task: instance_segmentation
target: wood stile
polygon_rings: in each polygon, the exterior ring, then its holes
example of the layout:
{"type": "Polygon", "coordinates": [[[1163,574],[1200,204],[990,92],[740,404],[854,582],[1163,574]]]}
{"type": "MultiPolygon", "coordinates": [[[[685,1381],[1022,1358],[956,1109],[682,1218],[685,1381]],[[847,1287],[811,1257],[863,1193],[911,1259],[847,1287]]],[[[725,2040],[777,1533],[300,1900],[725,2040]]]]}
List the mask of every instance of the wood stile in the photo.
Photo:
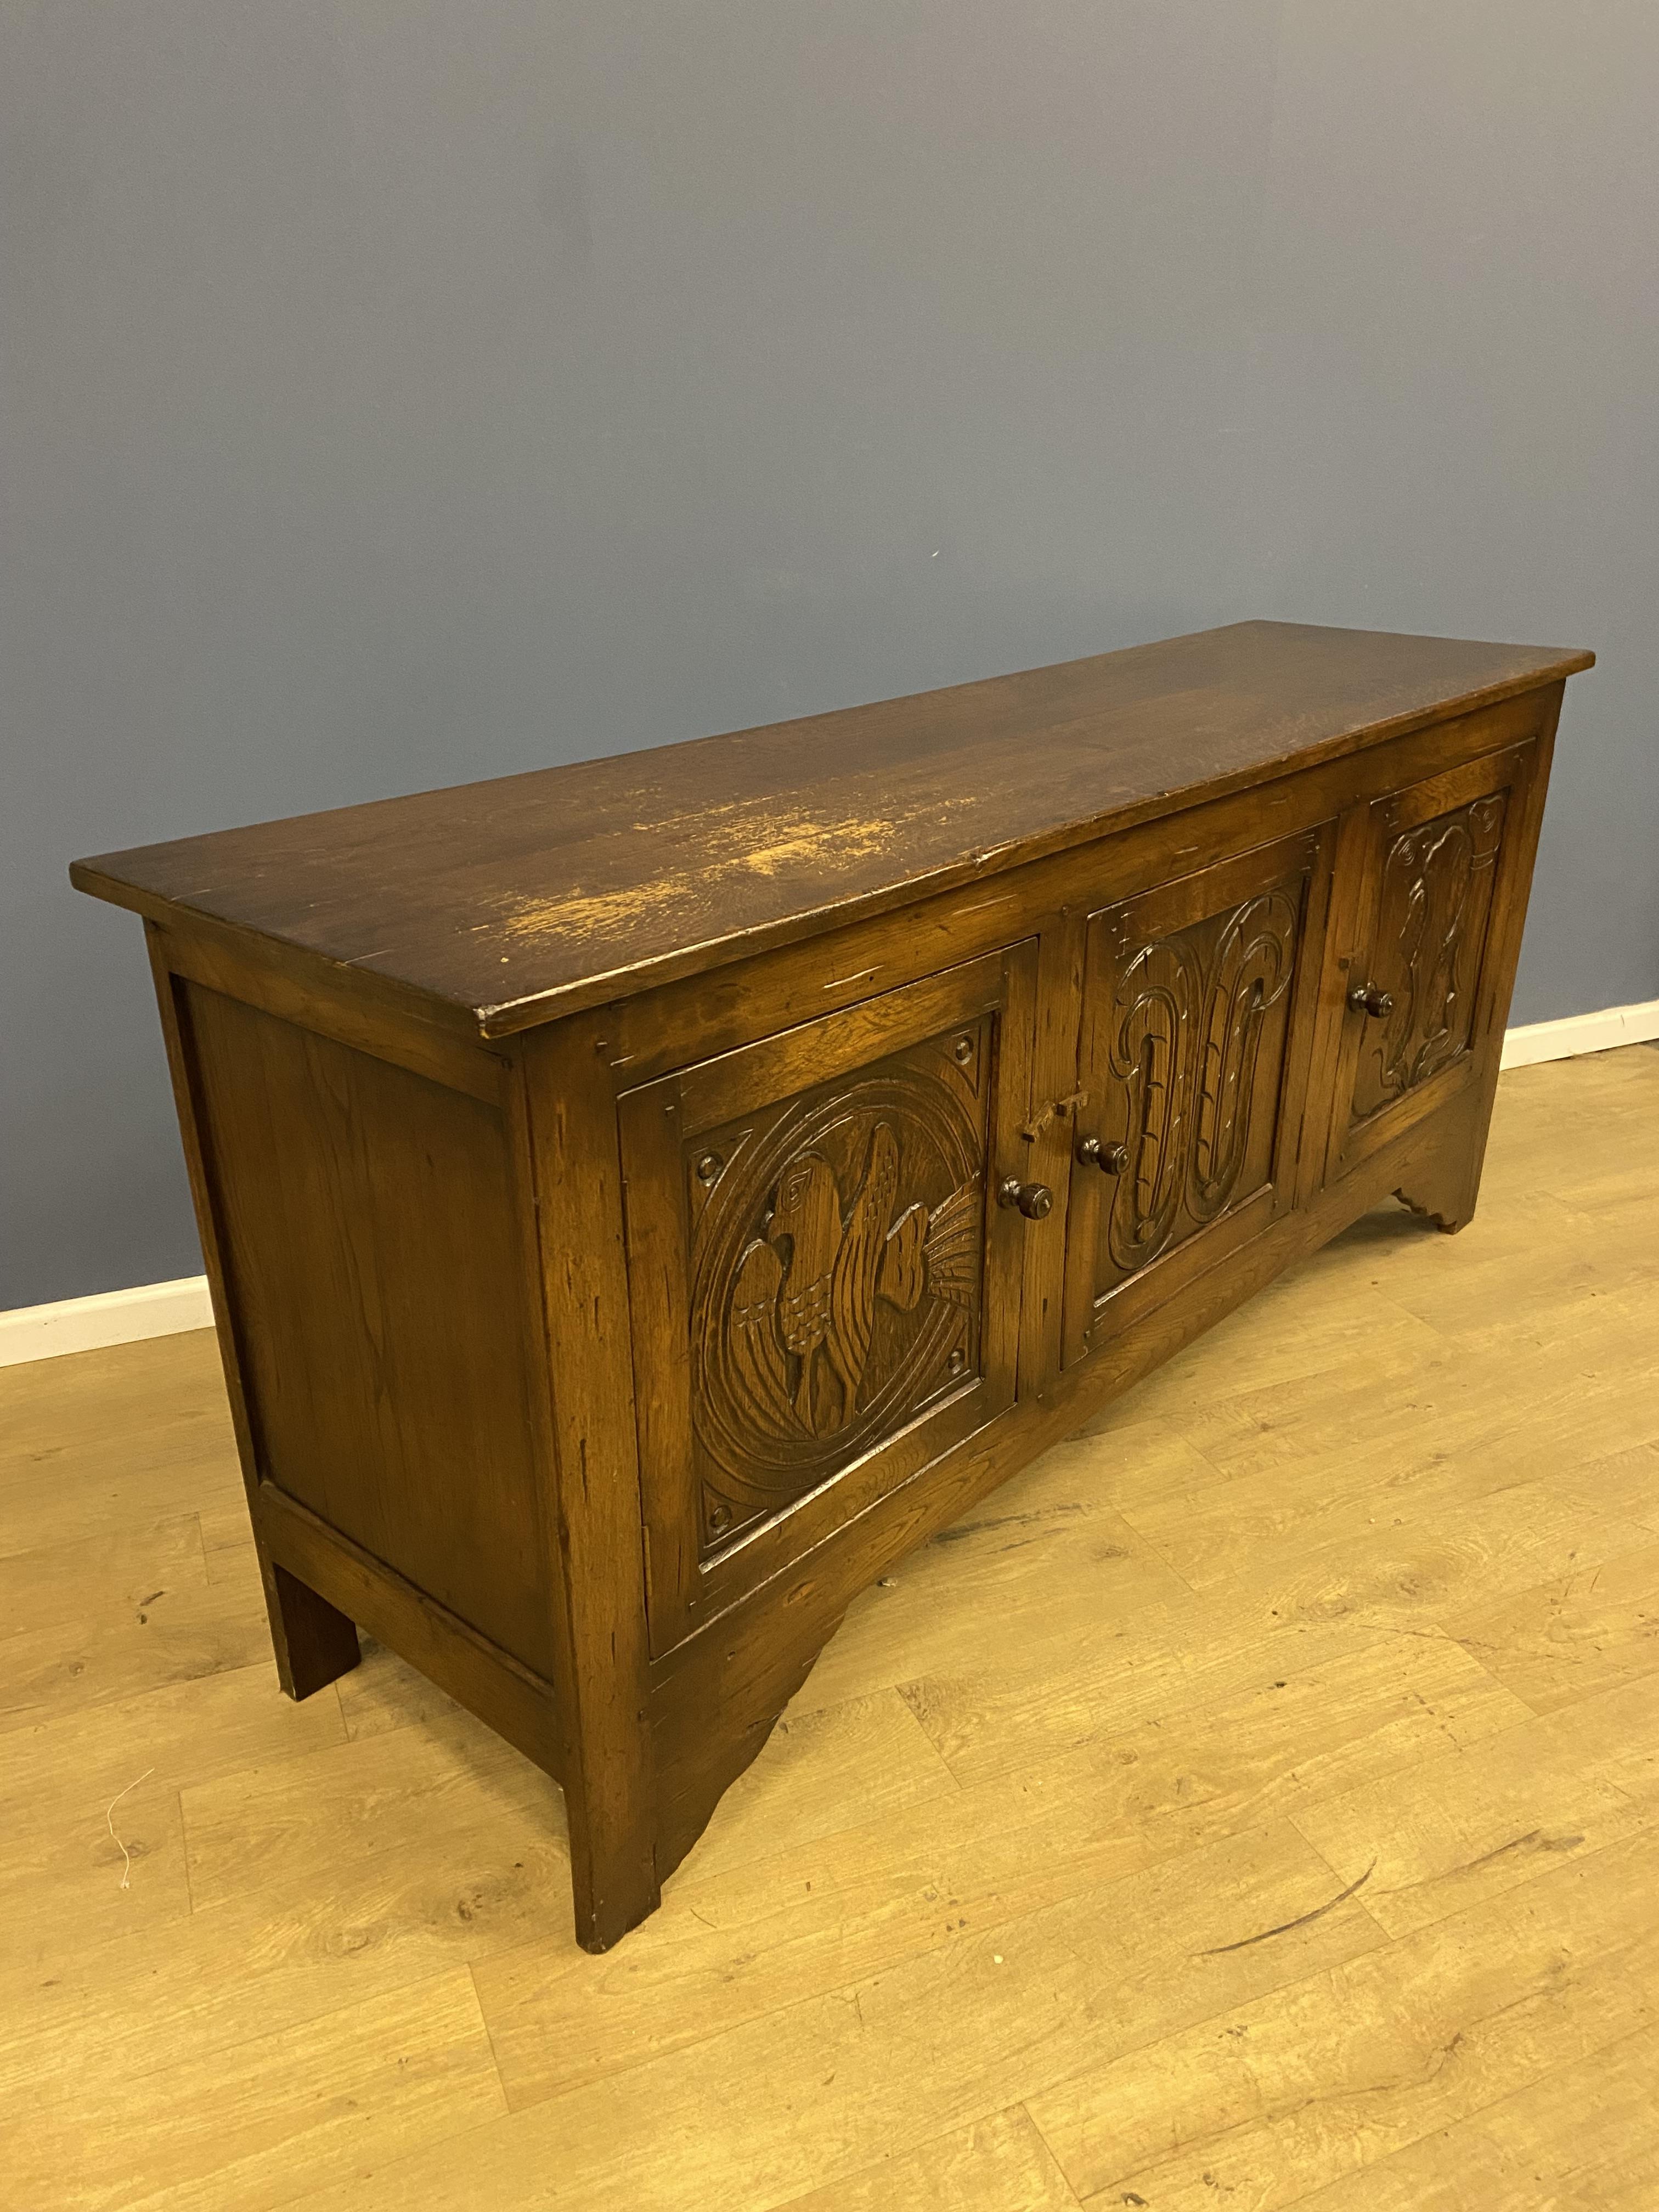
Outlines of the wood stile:
{"type": "Polygon", "coordinates": [[[862,1588],[999,1481],[1390,1191],[1454,1231],[1473,1212],[1564,683],[1588,654],[1249,624],[793,726],[77,862],[77,885],[143,913],[281,1679],[301,1698],[356,1664],[358,1623],[395,1648],[563,1784],[580,1942],[602,1950],[645,1916],[862,1588]]]}

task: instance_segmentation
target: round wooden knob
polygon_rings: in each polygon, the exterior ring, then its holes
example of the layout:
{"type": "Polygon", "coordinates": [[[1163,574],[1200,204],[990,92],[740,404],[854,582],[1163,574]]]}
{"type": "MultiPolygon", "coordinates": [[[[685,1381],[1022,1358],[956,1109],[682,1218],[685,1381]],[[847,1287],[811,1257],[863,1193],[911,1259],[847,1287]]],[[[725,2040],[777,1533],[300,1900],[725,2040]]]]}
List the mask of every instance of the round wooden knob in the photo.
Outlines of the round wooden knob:
{"type": "Polygon", "coordinates": [[[1348,992],[1347,1003],[1351,1008],[1373,1018],[1382,1018],[1391,1014],[1395,1007],[1392,995],[1372,984],[1356,984],[1348,992]]]}
{"type": "Polygon", "coordinates": [[[1003,1206],[1015,1208],[1028,1220],[1040,1220],[1047,1217],[1052,1209],[1054,1201],[1053,1191],[1042,1182],[1022,1182],[1013,1176],[1003,1180],[998,1190],[999,1203],[1003,1206]]]}
{"type": "Polygon", "coordinates": [[[1076,1147],[1075,1157],[1081,1164],[1096,1166],[1108,1175],[1119,1176],[1127,1171],[1129,1163],[1127,1147],[1120,1143],[1104,1144],[1096,1136],[1081,1139],[1076,1147]]]}

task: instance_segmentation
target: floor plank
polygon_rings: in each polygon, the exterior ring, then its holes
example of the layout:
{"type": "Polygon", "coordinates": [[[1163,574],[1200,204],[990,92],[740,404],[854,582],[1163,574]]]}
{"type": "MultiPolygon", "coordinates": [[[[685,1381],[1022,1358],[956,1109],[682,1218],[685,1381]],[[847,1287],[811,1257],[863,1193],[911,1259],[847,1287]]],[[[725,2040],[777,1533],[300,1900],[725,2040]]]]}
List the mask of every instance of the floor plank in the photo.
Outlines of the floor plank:
{"type": "Polygon", "coordinates": [[[13,2098],[12,2123],[21,2120],[22,2155],[7,2177],[15,2203],[68,2212],[99,2212],[112,2203],[187,2212],[270,2212],[348,2164],[392,2152],[406,2157],[422,2137],[444,2136],[501,2110],[501,2094],[470,1974],[464,1969],[311,2021],[302,2044],[286,2033],[264,2033],[227,2049],[178,2048],[164,2039],[113,2051],[76,2098],[64,2098],[61,2081],[39,2078],[13,2098]]]}
{"type": "Polygon", "coordinates": [[[762,2212],[1020,2101],[1039,2085],[1148,2033],[1164,2031],[1382,1944],[1385,1939],[1356,1901],[1333,1902],[1338,1886],[1325,1863],[1284,1826],[1243,1836],[907,1960],[878,1974],[514,2112],[511,2118],[368,2175],[361,2172],[307,2201],[330,2212],[392,2212],[417,2188],[428,2212],[490,2203],[605,2212],[676,2212],[689,2203],[762,2212]]]}
{"type": "Polygon", "coordinates": [[[0,1516],[0,1555],[36,1550],[147,1526],[179,1514],[246,1507],[216,1340],[211,1331],[195,1331],[0,1370],[0,1466],[4,1471],[4,1512],[0,1516]]]}
{"type": "Polygon", "coordinates": [[[1336,2182],[1301,2200],[1303,2212],[1648,2212],[1659,2200],[1659,2130],[1655,2127],[1656,2081],[1659,2081],[1659,2025],[1649,2025],[1485,2111],[1365,2170],[1362,2175],[1336,2182]]]}
{"type": "Polygon", "coordinates": [[[1659,1882],[1659,1839],[1650,1829],[1429,1929],[1073,2076],[1030,2101],[1030,2113],[1077,2193],[1091,2207],[1140,2202],[1155,2212],[1211,2212],[1220,2203],[1275,2212],[1343,2176],[1369,2176],[1377,2161],[1659,2018],[1659,1929],[1650,1902],[1659,1882]]]}
{"type": "Polygon", "coordinates": [[[1178,1832],[1125,1826],[1077,1786],[1073,1772],[1040,1765],[982,1787],[920,1799],[872,1821],[859,1820],[856,1803],[844,1808],[853,1825],[771,1856],[763,1831],[752,1833],[746,1859],[714,1872],[695,1856],[668,1883],[662,1908],[627,1947],[601,1961],[538,1941],[478,1963],[477,1981],[500,2063],[514,2104],[527,2105],[757,2019],[814,1995],[827,1996],[929,1953],[969,1942],[1066,1899],[1090,1895],[1183,1851],[1188,1840],[1178,1832]]]}
{"type": "MultiPolygon", "coordinates": [[[[1659,1545],[1629,1551],[1493,1601],[1477,1601],[1446,1620],[1446,1629],[1485,1668],[1538,1711],[1571,1705],[1607,1686],[1659,1673],[1659,1545]]],[[[1659,1476],[1659,1456],[1651,1463],[1659,1476]]]]}
{"type": "Polygon", "coordinates": [[[1659,1049],[1638,1048],[1503,1078],[1479,1215],[1450,1240],[1391,1206],[1370,1214],[862,1595],[773,1738],[666,1887],[662,1911],[602,1959],[574,1946],[562,1801],[543,1776],[387,1651],[299,1707],[276,1691],[213,1338],[204,1332],[0,1372],[0,2199],[82,2212],[1073,2212],[1076,2207],[1649,2212],[1659,2185],[1659,1049]]]}
{"type": "Polygon", "coordinates": [[[1659,1742],[1659,1677],[1650,1677],[1544,1718],[1533,1718],[1465,1747],[1447,1748],[1352,1791],[1303,1804],[1291,1815],[1300,1831],[1344,1880],[1364,1880],[1366,1909],[1392,1934],[1404,1934],[1467,1910],[1473,1901],[1524,1883],[1573,1853],[1598,1851],[1650,1822],[1653,1810],[1622,1785],[1633,1747],[1659,1742]]]}
{"type": "Polygon", "coordinates": [[[1096,1663],[1045,1683],[1039,1675],[928,1679],[906,1686],[906,1693],[953,1773],[966,1783],[1018,1770],[1031,1759],[1069,1750],[1079,1780],[1127,1825],[1176,1817],[1191,1825],[1260,1819],[1367,1778],[1388,1774],[1441,1741],[1471,1741],[1528,1717],[1530,1709],[1448,1637],[1323,1632],[1316,1626],[1194,1642],[1182,1650],[1187,1667],[1149,1667],[1146,1633],[1103,1651],[1096,1663]]]}
{"type": "Polygon", "coordinates": [[[263,1664],[270,1667],[269,1630],[258,1577],[232,1597],[210,1587],[194,1515],[0,1557],[0,1740],[11,1729],[109,1700],[129,1701],[137,1692],[263,1664]]]}
{"type": "Polygon", "coordinates": [[[1018,2107],[960,2129],[908,2154],[797,2199],[779,2212],[972,2212],[973,2208],[994,2206],[998,2212],[1075,2212],[1078,2201],[1027,2115],[1018,2107]]]}

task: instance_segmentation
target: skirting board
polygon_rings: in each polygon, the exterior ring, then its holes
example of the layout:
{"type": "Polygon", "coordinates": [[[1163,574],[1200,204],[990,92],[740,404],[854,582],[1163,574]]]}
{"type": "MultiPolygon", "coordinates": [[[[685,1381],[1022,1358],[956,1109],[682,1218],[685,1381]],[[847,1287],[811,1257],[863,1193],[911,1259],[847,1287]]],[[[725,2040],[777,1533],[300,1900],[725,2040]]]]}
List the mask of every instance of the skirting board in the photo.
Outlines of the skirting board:
{"type": "Polygon", "coordinates": [[[213,1316],[206,1277],[196,1276],[0,1312],[0,1367],[212,1326],[213,1316]]]}
{"type": "Polygon", "coordinates": [[[1505,1070],[1659,1039],[1659,999],[1514,1028],[1507,1030],[1500,1063],[1505,1070]]]}
{"type": "MultiPolygon", "coordinates": [[[[211,1326],[213,1319],[206,1278],[198,1276],[0,1312],[0,1367],[211,1326]]],[[[1507,1069],[1659,1039],[1659,1000],[1510,1029],[1505,1035],[1501,1066],[1507,1069]]]]}

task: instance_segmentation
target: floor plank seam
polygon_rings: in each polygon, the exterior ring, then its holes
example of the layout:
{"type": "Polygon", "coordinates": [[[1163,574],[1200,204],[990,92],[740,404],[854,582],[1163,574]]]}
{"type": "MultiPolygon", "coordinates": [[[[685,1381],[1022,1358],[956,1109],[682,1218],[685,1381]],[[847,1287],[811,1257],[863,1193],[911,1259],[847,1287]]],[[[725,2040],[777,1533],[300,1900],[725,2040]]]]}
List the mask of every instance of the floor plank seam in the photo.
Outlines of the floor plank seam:
{"type": "MultiPolygon", "coordinates": [[[[1493,1896],[1509,1895],[1525,1889],[1557,1869],[1546,1862],[1540,1862],[1535,1871],[1487,1897],[1450,1905],[1445,1911],[1416,1923],[1395,1934],[1384,1929],[1389,1943],[1395,1946],[1431,1929],[1443,1929],[1447,1923],[1483,1911],[1493,1900],[1493,1896]]],[[[1629,1844],[1632,1835],[1650,1832],[1659,1826],[1659,1804],[1655,1805],[1648,1816],[1632,1830],[1573,1855],[1570,1864],[1576,1869],[1588,1868],[1602,1856],[1629,1844]]],[[[1309,1841],[1292,1816],[1287,1816],[1304,1842],[1309,1841]]],[[[1643,1809],[1638,1800],[1638,1811],[1643,1809]]]]}
{"type": "Polygon", "coordinates": [[[1056,2148],[1039,2124],[1030,2110],[1029,2098],[1011,2108],[1022,2114],[1048,2155],[1073,2205],[1080,2212],[1084,2212],[1084,2201],[1062,2162],[1056,2148]]]}
{"type": "MultiPolygon", "coordinates": [[[[1334,2176],[1326,2175],[1292,2197],[1275,2197],[1271,2181],[1261,2202],[1273,2201],[1279,2212],[1293,2212],[1293,2207],[1318,2196],[1326,2190],[1384,2160],[1396,2157],[1435,2136],[1464,2125],[1499,2106],[1534,2089],[1539,2081],[1547,2079],[1552,2072],[1565,2069],[1546,2065],[1519,2083],[1512,2081],[1486,2102],[1459,2112],[1454,2120],[1427,2126],[1418,2134],[1407,2136],[1375,2158],[1367,2159],[1334,2176]]],[[[1155,2050],[1158,2044],[1214,2028],[1261,2006],[1267,1998],[1283,1996],[1301,1985],[1295,1980],[1255,1994],[1242,2002],[1226,2007],[1204,2020],[1179,2028],[1170,2036],[1154,2038],[1138,2050],[1155,2050]]],[[[1566,2063],[1570,2065],[1582,2064],[1587,2056],[1595,2056],[1650,2032],[1650,2021],[1629,2030],[1622,2030],[1566,2063]]],[[[1135,2172],[1148,2170],[1145,2165],[1110,2178],[1098,2190],[1080,2199],[1084,2212],[1091,2212],[1091,2206],[1107,2203],[1109,2191],[1130,2183],[1135,2172]]],[[[1421,1929],[1413,1929],[1409,1936],[1390,1936],[1374,1949],[1356,1956],[1385,1962],[1391,1954],[1398,1954],[1421,1929]]],[[[1547,1978],[1542,1976],[1503,2009],[1509,2010],[1530,2002],[1547,1978]]],[[[1085,2069],[1048,2086],[1048,2089],[1063,2088],[1069,2082],[1087,2080],[1090,2069],[1085,2069]]],[[[1301,1978],[1309,1988],[1329,1978],[1329,1968],[1301,1978]]],[[[1257,2124],[1261,2115],[1253,2113],[1241,2126],[1257,2124]]],[[[1584,1854],[1584,1864],[1601,1854],[1594,1852],[1584,1854]]],[[[1117,2054],[1117,2059],[1135,2055],[1133,2050],[1117,2054]]],[[[1030,2093],[1034,2100],[1039,2100],[1048,2090],[1030,2093]]],[[[1609,1851],[1619,1847],[1615,1843],[1602,1847],[1609,1851]]],[[[1478,1913],[1482,1906],[1477,1905],[1465,1911],[1478,1913]]],[[[1067,2186],[1077,2188],[1066,2173],[1067,2186]]]]}
{"type": "Polygon", "coordinates": [[[30,1425],[0,1454],[0,1478],[40,1531],[61,1491],[67,1534],[12,1555],[41,1700],[0,1733],[25,1801],[41,1814],[4,1888],[22,2116],[67,2157],[76,2201],[211,2203],[218,2212],[565,2203],[588,2212],[881,2207],[893,2192],[979,2212],[1116,2212],[1136,2190],[1155,2203],[1466,2205],[1547,2179],[1571,2202],[1635,2207],[1659,2143],[1648,2075],[1659,2039],[1659,1937],[1647,1899],[1659,1867],[1659,1444],[1646,1326],[1659,1285],[1637,1267],[1656,1223],[1645,1128],[1659,1085],[1659,1040],[1641,1085],[1609,1054],[1611,1091],[1548,1071],[1551,1102],[1500,1117],[1480,1215],[1466,1237],[1402,1237],[1374,1222],[1282,1298],[1289,1366],[1346,1346],[1316,1370],[1237,1391],[1241,1335],[1192,1352],[1177,1385],[1121,1401],[1121,1430],[1077,1438],[1030,1498],[1097,1500],[1120,1531],[1001,1559],[1002,1538],[975,1539],[867,1643],[837,1639],[823,1735],[777,1765],[670,1887],[665,1911],[607,1963],[578,1959],[541,1894],[544,1865],[504,1875],[534,1820],[400,1668],[366,1668],[302,1710],[279,1698],[267,1658],[143,1684],[176,1656],[246,1650],[258,1585],[217,1538],[244,1510],[224,1449],[161,1449],[191,1404],[224,1426],[213,1342],[65,1362],[52,1387],[0,1384],[30,1425]],[[171,1574],[209,1580],[164,1644],[130,1621],[86,1642],[156,1524],[188,1517],[171,1574]],[[157,1757],[131,1900],[86,1854],[106,1796],[157,1757]],[[1358,1361],[1373,1320],[1404,1412],[1364,1395],[1358,1361]],[[356,2107],[313,2111],[329,2053],[350,2051],[356,2107]],[[181,2081],[202,2122],[185,2166],[167,2151],[181,2081]],[[1529,1167],[1565,1152],[1584,1164],[1563,1195],[1529,1167]],[[76,1785],[131,1756],[83,1821],[76,1785]],[[458,1793],[441,1834],[419,1832],[436,1786],[458,1793]],[[929,1751],[894,1717],[855,1709],[896,1691],[929,1751]],[[221,2130],[212,2099],[234,2078],[240,2103],[221,2130]],[[1188,1409],[1201,1446],[1157,1413],[1188,1409]],[[67,1458],[19,1452],[64,1436],[67,1458]],[[477,1927],[453,1917],[479,1884],[477,1927]]]}
{"type": "MultiPolygon", "coordinates": [[[[1426,2129],[1338,2178],[1345,2180],[1350,2174],[1371,2172],[1439,2136],[1449,2136],[1522,2096],[1531,2095],[1554,2073],[1570,2071],[1593,2058],[1605,2058],[1609,2052],[1651,2033],[1651,2022],[1620,2033],[1578,2054],[1565,2066],[1544,2069],[1519,2084],[1512,2084],[1490,2100],[1459,2113],[1455,2119],[1426,2129]]],[[[1328,2179],[1294,2197],[1280,2200],[1275,2212],[1295,2212],[1296,2206],[1311,2202],[1333,2185],[1328,2179]]],[[[1540,2199],[1539,2212],[1552,2212],[1552,2199],[1540,2199]]],[[[1509,2201],[1520,2212],[1516,2199],[1509,2201]]],[[[1564,2206],[1561,2212],[1573,2212],[1571,2207],[1564,2206]]]]}
{"type": "MultiPolygon", "coordinates": [[[[892,1685],[892,1691],[908,1716],[911,1723],[927,1746],[931,1756],[951,1780],[959,1796],[964,1786],[941,1747],[932,1736],[906,1692],[906,1685],[892,1685]]],[[[833,1711],[835,1707],[825,1709],[833,1711]]]]}
{"type": "Polygon", "coordinates": [[[175,1794],[180,1832],[182,1869],[185,1881],[188,1917],[193,1917],[197,1911],[191,1867],[191,1854],[184,1806],[185,1789],[181,1786],[175,1794]]]}
{"type": "Polygon", "coordinates": [[[470,1959],[465,1961],[480,2024],[490,2054],[491,2063],[501,2105],[501,2118],[509,2118],[514,2109],[507,2090],[506,2078],[477,1981],[475,1961],[470,1959]]]}

